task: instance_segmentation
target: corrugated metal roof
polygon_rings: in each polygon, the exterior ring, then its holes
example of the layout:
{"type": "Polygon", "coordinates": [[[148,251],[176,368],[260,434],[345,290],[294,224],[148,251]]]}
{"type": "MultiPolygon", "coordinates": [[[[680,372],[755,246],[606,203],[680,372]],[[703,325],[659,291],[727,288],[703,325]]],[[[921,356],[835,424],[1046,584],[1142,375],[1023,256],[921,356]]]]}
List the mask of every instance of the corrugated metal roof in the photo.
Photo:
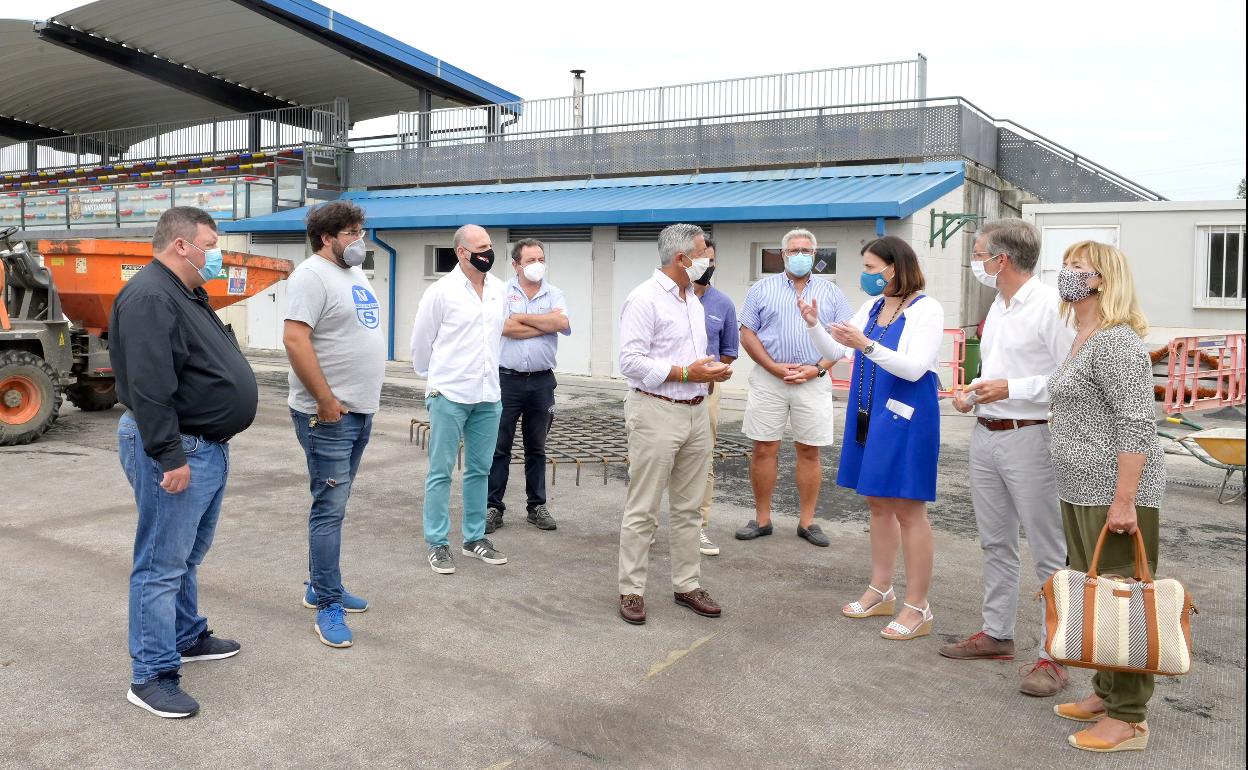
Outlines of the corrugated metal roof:
{"type": "Polygon", "coordinates": [[[191,119],[207,118],[224,112],[219,106],[137,75],[40,40],[33,32],[31,20],[0,20],[0,72],[3,78],[3,97],[0,101],[0,114],[70,133],[74,133],[142,125],[176,117],[191,119]]]}
{"type": "MultiPolygon", "coordinates": [[[[572,182],[511,184],[356,193],[345,195],[365,209],[367,227],[379,229],[418,229],[451,228],[472,222],[486,226],[581,225],[685,221],[722,222],[903,218],[962,184],[965,170],[961,161],[913,164],[592,180],[572,182]]],[[[307,207],[222,225],[227,232],[276,232],[302,229],[307,207]]]]}
{"type": "MultiPolygon", "coordinates": [[[[340,96],[348,97],[353,121],[419,109],[417,82],[427,84],[440,105],[455,103],[480,104],[519,101],[519,97],[385,34],[309,0],[99,0],[56,16],[52,21],[289,102],[308,105],[329,102],[340,96]]],[[[31,21],[0,20],[0,58],[5,86],[0,114],[70,133],[83,132],[223,114],[222,107],[129,71],[40,40],[31,21]]]]}

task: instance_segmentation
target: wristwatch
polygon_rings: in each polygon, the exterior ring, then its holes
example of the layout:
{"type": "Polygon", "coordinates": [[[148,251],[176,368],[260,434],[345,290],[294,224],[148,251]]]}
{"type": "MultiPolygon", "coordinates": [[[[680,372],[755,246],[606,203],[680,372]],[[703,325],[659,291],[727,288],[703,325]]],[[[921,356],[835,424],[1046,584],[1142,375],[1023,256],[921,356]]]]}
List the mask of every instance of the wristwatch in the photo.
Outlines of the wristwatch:
{"type": "Polygon", "coordinates": [[[817,370],[817,377],[821,377],[825,376],[828,370],[824,368],[819,364],[817,362],[816,366],[817,370]]]}
{"type": "Polygon", "coordinates": [[[862,351],[864,355],[868,356],[872,354],[876,347],[876,342],[872,341],[865,346],[862,351]]]}

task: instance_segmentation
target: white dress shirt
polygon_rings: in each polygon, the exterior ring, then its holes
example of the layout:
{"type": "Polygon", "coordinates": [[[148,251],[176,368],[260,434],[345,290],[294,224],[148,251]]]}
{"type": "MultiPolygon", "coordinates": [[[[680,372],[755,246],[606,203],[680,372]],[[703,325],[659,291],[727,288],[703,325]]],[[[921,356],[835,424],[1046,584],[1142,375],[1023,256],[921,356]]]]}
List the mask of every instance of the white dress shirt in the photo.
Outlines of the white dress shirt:
{"type": "Polygon", "coordinates": [[[686,366],[706,356],[707,340],[704,310],[692,287],[687,288],[682,301],[678,284],[657,268],[652,277],[638,286],[630,293],[621,310],[620,329],[620,371],[628,378],[629,387],[673,399],[687,400],[708,394],[706,383],[666,382],[673,366],[686,366]]]}
{"type": "Polygon", "coordinates": [[[1060,298],[1057,290],[1033,276],[1017,291],[1009,304],[998,294],[988,313],[980,346],[981,358],[981,374],[973,381],[1000,379],[1008,380],[1009,398],[976,407],[974,412],[980,416],[998,419],[1047,419],[1049,396],[1047,382],[1049,376],[1069,354],[1076,331],[1060,317],[1060,298]]]}
{"type": "MultiPolygon", "coordinates": [[[[905,321],[895,351],[877,342],[868,358],[893,375],[912,382],[918,381],[929,371],[938,372],[939,354],[943,339],[944,313],[940,302],[926,295],[901,311],[905,321]]],[[[845,357],[851,358],[855,351],[836,342],[822,324],[807,328],[810,338],[821,355],[829,360],[835,361],[845,357]]],[[[874,298],[867,301],[848,322],[865,332],[872,308],[879,300],[874,298]]],[[[880,319],[881,323],[888,319],[880,319]]]]}
{"type": "Polygon", "coordinates": [[[504,283],[487,273],[481,297],[458,265],[426,290],[419,303],[411,337],[413,370],[427,380],[426,393],[436,390],[452,401],[468,404],[499,401],[501,396],[498,367],[504,317],[504,283]]]}

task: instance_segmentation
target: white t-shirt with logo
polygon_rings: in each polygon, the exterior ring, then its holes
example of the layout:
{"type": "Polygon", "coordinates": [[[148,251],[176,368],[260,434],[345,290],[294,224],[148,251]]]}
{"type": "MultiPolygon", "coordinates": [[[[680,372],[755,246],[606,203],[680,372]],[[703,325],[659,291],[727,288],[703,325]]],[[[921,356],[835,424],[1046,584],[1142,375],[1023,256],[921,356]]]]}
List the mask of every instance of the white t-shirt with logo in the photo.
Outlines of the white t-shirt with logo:
{"type": "MultiPolygon", "coordinates": [[[[358,267],[344,269],[316,254],[301,263],[288,278],[286,319],[301,322],[312,328],[311,340],[321,369],[334,395],[349,412],[370,413],[378,412],[386,359],[386,343],[381,324],[381,312],[377,298],[364,272],[358,267]]],[[[291,368],[288,376],[290,408],[305,413],[316,413],[316,400],[291,368]]]]}

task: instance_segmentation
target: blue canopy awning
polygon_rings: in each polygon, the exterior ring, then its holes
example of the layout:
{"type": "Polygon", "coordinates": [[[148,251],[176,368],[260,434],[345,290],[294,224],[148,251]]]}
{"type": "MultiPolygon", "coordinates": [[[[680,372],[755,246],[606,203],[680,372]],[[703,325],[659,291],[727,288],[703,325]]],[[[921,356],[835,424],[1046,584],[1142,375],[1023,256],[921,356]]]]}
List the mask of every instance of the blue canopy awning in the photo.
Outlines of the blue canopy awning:
{"type": "MultiPolygon", "coordinates": [[[[928,205],[964,182],[963,162],[945,162],[589,180],[408,189],[351,193],[343,196],[364,208],[367,227],[380,230],[445,229],[471,223],[489,226],[615,225],[636,223],[894,219],[903,218],[928,205]]],[[[221,225],[224,232],[278,232],[303,230],[308,206],[221,225]]]]}

